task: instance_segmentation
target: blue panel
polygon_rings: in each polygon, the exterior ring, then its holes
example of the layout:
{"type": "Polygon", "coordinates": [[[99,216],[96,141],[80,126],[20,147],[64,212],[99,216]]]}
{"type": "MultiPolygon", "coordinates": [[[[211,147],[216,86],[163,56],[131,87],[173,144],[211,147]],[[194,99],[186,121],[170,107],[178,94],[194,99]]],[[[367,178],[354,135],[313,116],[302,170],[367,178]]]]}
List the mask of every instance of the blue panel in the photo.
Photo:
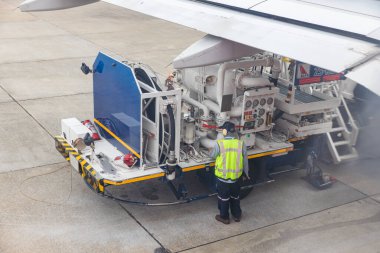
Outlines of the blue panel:
{"type": "MultiPolygon", "coordinates": [[[[94,71],[93,78],[94,104],[94,117],[115,134],[124,142],[138,153],[140,153],[141,122],[141,91],[136,81],[133,71],[130,67],[123,64],[99,52],[93,67],[94,71]]],[[[101,131],[101,135],[106,138],[123,153],[129,153],[128,149],[110,135],[104,131],[101,131]]]]}

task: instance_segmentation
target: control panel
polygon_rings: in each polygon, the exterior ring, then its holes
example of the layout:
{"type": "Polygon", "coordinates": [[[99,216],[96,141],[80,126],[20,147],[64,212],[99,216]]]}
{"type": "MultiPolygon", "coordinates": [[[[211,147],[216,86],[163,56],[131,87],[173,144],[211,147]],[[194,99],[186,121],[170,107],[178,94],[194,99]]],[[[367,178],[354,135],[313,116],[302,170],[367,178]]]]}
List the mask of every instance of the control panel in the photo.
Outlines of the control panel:
{"type": "Polygon", "coordinates": [[[271,86],[247,91],[244,93],[243,104],[244,108],[241,123],[242,126],[241,133],[250,133],[268,130],[272,127],[272,119],[274,107],[274,98],[278,92],[278,88],[271,86]]]}

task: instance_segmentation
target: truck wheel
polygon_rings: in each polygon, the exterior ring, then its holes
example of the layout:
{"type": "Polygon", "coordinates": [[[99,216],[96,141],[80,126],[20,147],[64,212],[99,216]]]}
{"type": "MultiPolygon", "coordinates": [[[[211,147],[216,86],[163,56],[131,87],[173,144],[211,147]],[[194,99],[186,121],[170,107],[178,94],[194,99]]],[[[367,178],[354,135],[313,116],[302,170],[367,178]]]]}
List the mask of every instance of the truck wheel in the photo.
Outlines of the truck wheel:
{"type": "Polygon", "coordinates": [[[240,193],[240,199],[243,199],[249,195],[253,189],[254,188],[245,188],[247,189],[242,189],[240,193]]]}
{"type": "Polygon", "coordinates": [[[240,199],[242,199],[246,197],[250,194],[253,189],[253,187],[245,187],[247,186],[251,186],[254,184],[254,180],[253,179],[254,175],[253,170],[249,170],[249,173],[250,179],[246,178],[246,177],[243,173],[243,175],[239,180],[240,185],[241,189],[240,194],[240,199]]]}

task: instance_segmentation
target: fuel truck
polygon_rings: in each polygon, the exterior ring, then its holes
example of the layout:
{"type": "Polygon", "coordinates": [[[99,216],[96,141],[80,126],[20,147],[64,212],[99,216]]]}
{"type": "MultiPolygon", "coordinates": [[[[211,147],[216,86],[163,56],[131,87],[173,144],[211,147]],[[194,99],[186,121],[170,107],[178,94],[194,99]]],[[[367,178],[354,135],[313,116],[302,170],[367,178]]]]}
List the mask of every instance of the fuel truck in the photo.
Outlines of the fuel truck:
{"type": "MultiPolygon", "coordinates": [[[[310,152],[315,152],[317,140],[323,139],[331,159],[336,163],[358,157],[355,148],[358,131],[340,89],[345,81],[342,74],[332,72],[284,57],[266,52],[223,39],[208,35],[177,56],[173,63],[175,70],[162,82],[157,74],[148,66],[111,57],[103,53],[99,53],[92,67],[82,64],[81,70],[93,78],[94,119],[84,119],[69,118],[61,120],[62,132],[55,138],[57,149],[83,178],[88,186],[101,195],[110,197],[106,189],[110,186],[119,186],[134,183],[144,183],[148,180],[159,180],[170,187],[180,203],[186,202],[213,195],[191,196],[183,180],[188,172],[195,171],[210,187],[214,185],[214,160],[210,155],[210,151],[222,136],[220,127],[228,120],[236,124],[236,137],[244,141],[247,150],[250,167],[251,180],[245,179],[240,183],[246,196],[254,184],[271,180],[270,173],[273,168],[285,161],[304,161],[310,152]],[[344,118],[341,111],[346,110],[344,118]]],[[[113,197],[121,201],[131,201],[113,197]]]]}

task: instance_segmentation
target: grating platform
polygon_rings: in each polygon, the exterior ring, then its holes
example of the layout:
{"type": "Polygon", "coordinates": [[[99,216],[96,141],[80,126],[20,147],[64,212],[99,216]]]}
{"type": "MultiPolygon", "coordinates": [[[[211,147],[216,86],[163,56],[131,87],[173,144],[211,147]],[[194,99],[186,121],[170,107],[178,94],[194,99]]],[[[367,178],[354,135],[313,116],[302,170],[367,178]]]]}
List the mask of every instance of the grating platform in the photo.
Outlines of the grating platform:
{"type": "MultiPolygon", "coordinates": [[[[300,90],[296,89],[295,92],[295,99],[297,102],[306,103],[310,103],[323,101],[323,99],[317,97],[304,92],[300,90]]],[[[277,86],[280,90],[280,92],[281,94],[286,96],[288,92],[288,87],[284,85],[278,84],[278,86],[277,86]]]]}

